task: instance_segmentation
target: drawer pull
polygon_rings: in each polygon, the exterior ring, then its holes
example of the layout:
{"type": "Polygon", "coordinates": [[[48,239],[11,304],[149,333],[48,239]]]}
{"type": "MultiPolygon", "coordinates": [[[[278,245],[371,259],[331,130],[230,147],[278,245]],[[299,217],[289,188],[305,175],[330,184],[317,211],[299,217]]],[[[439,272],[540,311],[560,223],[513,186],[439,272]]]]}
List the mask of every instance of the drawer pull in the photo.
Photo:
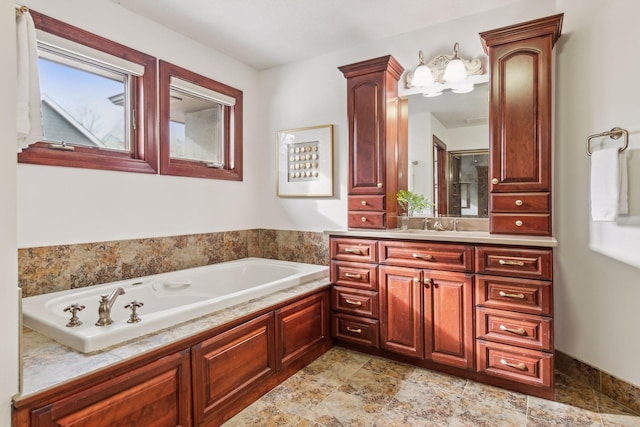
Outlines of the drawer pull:
{"type": "Polygon", "coordinates": [[[508,332],[519,335],[523,336],[527,333],[526,332],[523,328],[510,328],[504,325],[500,325],[500,330],[503,331],[508,332]]]}
{"type": "Polygon", "coordinates": [[[343,250],[347,253],[353,254],[362,255],[362,250],[359,248],[350,248],[348,247],[343,250]]]}
{"type": "Polygon", "coordinates": [[[515,205],[517,206],[521,206],[523,205],[523,201],[519,199],[515,201],[515,205]]]}
{"type": "Polygon", "coordinates": [[[361,216],[361,220],[363,223],[367,221],[367,218],[363,216],[362,218],[361,216]]]}
{"type": "Polygon", "coordinates": [[[345,299],[345,302],[348,304],[356,306],[362,306],[362,302],[360,301],[354,301],[349,299],[345,299]]]}
{"type": "Polygon", "coordinates": [[[356,279],[360,280],[362,279],[362,275],[361,274],[345,273],[345,277],[352,279],[356,279]]]}
{"type": "Polygon", "coordinates": [[[496,178],[493,178],[492,180],[492,184],[497,185],[499,182],[500,181],[496,178]]]}
{"type": "Polygon", "coordinates": [[[412,256],[413,258],[420,259],[429,260],[433,260],[433,256],[431,254],[427,254],[413,253],[412,256]]]}
{"type": "Polygon", "coordinates": [[[523,221],[519,220],[517,220],[516,222],[515,220],[515,225],[519,227],[521,227],[523,225],[523,221]]]}
{"type": "Polygon", "coordinates": [[[501,259],[498,261],[500,265],[518,266],[522,267],[525,265],[524,262],[520,261],[506,260],[501,259]]]}
{"type": "Polygon", "coordinates": [[[525,295],[521,293],[508,293],[500,290],[499,295],[502,297],[518,299],[525,299],[525,295]]]}
{"type": "Polygon", "coordinates": [[[361,200],[361,205],[364,206],[368,205],[367,204],[367,202],[363,200],[362,202],[361,200]]]}
{"type": "Polygon", "coordinates": [[[349,332],[361,334],[362,333],[362,329],[358,328],[354,328],[347,326],[346,328],[349,332]]]}
{"type": "Polygon", "coordinates": [[[500,359],[500,363],[505,366],[506,366],[523,371],[525,371],[527,368],[525,364],[521,362],[516,364],[517,363],[512,363],[508,362],[504,359],[500,359]]]}

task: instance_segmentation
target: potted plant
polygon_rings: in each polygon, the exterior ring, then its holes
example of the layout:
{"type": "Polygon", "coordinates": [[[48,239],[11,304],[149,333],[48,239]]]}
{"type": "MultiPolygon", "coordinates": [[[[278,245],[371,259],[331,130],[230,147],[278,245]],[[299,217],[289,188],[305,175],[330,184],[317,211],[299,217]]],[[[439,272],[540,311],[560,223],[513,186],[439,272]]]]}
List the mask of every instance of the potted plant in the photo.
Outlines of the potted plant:
{"type": "Polygon", "coordinates": [[[400,190],[396,195],[398,204],[404,212],[401,218],[401,224],[399,228],[406,229],[408,220],[407,216],[412,216],[417,213],[421,212],[425,209],[431,206],[430,201],[420,194],[418,194],[408,190],[400,190]]]}

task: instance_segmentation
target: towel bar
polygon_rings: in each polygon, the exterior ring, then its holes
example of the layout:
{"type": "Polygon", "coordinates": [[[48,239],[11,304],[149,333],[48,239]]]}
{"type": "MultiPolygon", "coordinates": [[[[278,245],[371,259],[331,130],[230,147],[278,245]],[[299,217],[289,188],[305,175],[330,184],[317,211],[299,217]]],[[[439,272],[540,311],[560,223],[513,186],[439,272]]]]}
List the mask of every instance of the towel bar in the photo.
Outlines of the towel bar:
{"type": "Polygon", "coordinates": [[[591,156],[592,153],[590,147],[590,143],[592,139],[600,137],[608,136],[612,139],[617,140],[624,134],[624,145],[619,148],[619,152],[624,151],[628,146],[628,138],[629,140],[628,130],[617,127],[615,127],[608,131],[592,135],[587,138],[587,142],[586,149],[588,155],[591,156]]]}

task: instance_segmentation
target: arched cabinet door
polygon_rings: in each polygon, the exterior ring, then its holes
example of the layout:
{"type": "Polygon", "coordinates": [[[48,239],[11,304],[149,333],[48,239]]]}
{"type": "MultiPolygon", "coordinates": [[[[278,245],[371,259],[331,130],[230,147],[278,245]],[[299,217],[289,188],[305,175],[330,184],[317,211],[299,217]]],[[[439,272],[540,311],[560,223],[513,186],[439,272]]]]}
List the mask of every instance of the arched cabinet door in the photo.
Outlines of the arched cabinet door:
{"type": "Polygon", "coordinates": [[[491,78],[490,99],[490,169],[489,183],[491,195],[490,220],[490,232],[497,233],[551,235],[551,188],[552,162],[551,158],[552,120],[552,49],[560,35],[563,15],[562,14],[486,32],[480,34],[485,50],[489,56],[491,78]]]}

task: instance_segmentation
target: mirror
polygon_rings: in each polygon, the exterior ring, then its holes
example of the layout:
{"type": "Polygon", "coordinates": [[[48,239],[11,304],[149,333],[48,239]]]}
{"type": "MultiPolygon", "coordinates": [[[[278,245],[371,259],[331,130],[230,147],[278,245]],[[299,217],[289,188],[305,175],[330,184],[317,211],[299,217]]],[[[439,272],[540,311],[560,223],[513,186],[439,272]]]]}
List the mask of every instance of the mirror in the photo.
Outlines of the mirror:
{"type": "Polygon", "coordinates": [[[489,102],[488,83],[476,84],[472,92],[462,94],[448,91],[437,97],[425,97],[421,93],[408,96],[408,158],[409,166],[408,187],[411,191],[422,194],[434,203],[431,212],[423,212],[428,216],[445,216],[488,217],[488,198],[489,102]]]}

